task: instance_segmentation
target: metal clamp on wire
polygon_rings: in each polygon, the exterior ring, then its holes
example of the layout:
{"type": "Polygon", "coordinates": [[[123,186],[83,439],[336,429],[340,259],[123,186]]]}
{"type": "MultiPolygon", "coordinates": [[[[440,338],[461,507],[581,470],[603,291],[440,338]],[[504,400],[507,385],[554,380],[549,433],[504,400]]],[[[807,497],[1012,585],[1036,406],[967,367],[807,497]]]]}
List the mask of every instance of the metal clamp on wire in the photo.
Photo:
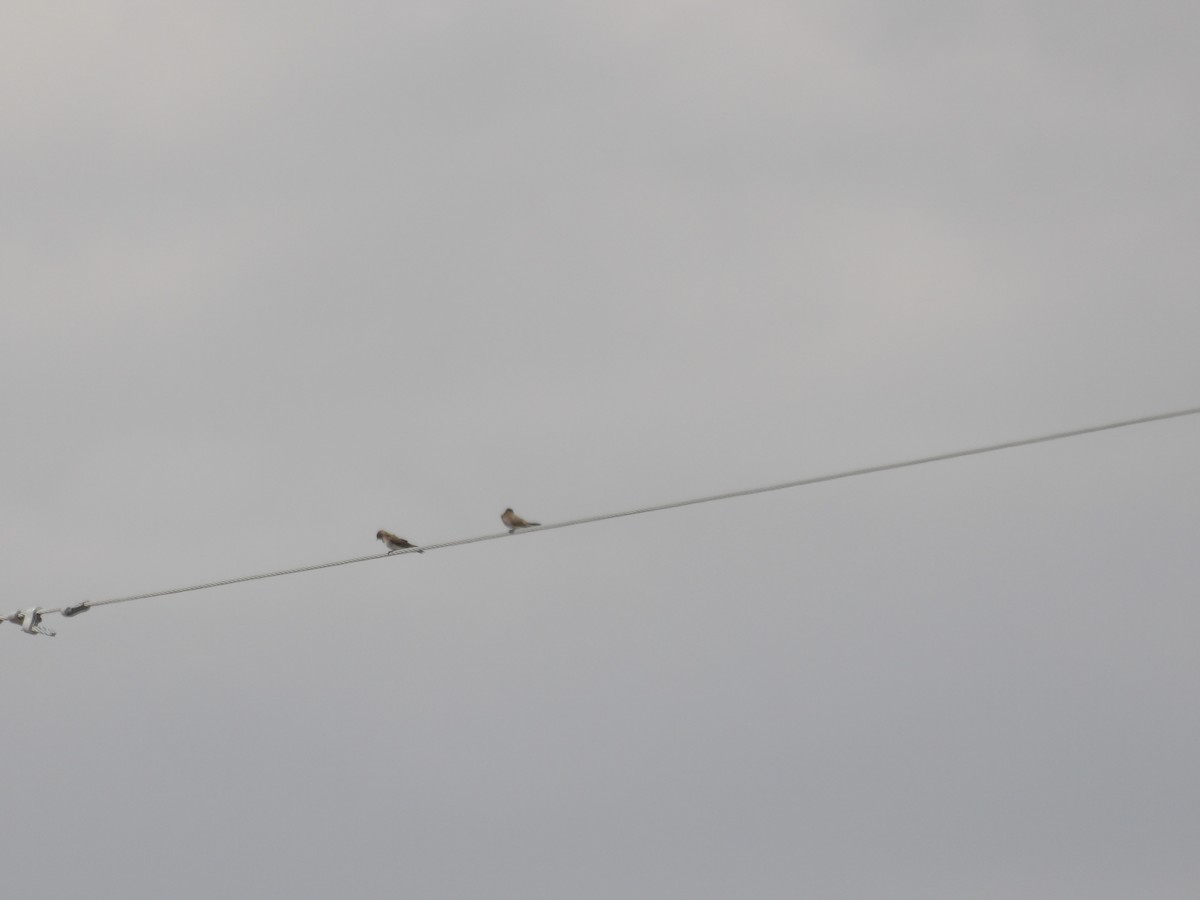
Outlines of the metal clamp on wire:
{"type": "Polygon", "coordinates": [[[36,607],[27,611],[20,611],[8,617],[12,621],[21,624],[24,631],[29,634],[40,634],[48,636],[56,636],[56,632],[41,624],[42,618],[40,608],[36,607]]]}
{"type": "Polygon", "coordinates": [[[64,607],[61,611],[62,617],[71,617],[88,611],[91,607],[90,601],[84,601],[76,605],[64,607]]]}

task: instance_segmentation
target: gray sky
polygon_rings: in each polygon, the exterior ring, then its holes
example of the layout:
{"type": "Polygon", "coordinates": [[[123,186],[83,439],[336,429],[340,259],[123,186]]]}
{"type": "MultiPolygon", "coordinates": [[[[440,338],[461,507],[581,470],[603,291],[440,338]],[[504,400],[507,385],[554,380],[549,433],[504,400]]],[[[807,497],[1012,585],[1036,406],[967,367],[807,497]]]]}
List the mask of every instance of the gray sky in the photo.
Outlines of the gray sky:
{"type": "MultiPolygon", "coordinates": [[[[727,2],[43,3],[15,1],[0,10],[0,320],[2,608],[49,607],[372,553],[379,527],[427,543],[497,531],[503,507],[551,522],[1184,407],[1200,403],[1198,12],[1187,3],[727,2]]],[[[1197,555],[1200,421],[1187,419],[900,472],[97,610],[38,641],[1,626],[4,892],[14,897],[829,898],[1193,898],[1200,879],[1197,555]]]]}

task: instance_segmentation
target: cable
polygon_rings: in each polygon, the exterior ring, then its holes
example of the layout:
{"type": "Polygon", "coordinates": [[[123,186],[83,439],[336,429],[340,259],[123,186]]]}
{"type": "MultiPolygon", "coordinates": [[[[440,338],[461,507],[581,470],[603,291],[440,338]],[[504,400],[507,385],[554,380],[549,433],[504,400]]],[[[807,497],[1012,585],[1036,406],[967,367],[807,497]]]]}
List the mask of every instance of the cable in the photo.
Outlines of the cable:
{"type": "MultiPolygon", "coordinates": [[[[421,545],[421,551],[438,550],[502,538],[568,527],[754,495],[865,475],[1065,439],[1110,430],[1200,414],[1200,406],[1186,409],[1103,424],[890,463],[859,468],[765,486],[718,494],[547,524],[513,533],[503,532],[443,542],[421,545]]],[[[88,606],[95,607],[153,598],[334,567],[412,553],[417,550],[403,550],[393,553],[383,553],[209,582],[185,587],[89,602],[88,606]]],[[[42,616],[61,612],[63,608],[38,610],[42,616]]]]}

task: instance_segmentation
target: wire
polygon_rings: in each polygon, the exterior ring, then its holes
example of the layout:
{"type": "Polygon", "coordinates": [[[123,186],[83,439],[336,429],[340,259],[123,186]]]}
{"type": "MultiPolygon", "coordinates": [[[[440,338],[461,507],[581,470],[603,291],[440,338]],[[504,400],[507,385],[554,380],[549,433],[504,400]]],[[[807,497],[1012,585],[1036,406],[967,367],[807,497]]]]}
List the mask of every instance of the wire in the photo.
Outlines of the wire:
{"type": "MultiPolygon", "coordinates": [[[[1200,407],[1185,409],[1070,430],[890,463],[865,467],[775,484],[575,519],[509,532],[492,533],[474,537],[422,545],[419,550],[430,551],[586,524],[794,488],[826,482],[1055,441],[1111,430],[1199,414],[1200,407]]],[[[89,608],[154,598],[335,567],[418,552],[414,549],[371,555],[232,578],[172,589],[89,602],[89,608]]],[[[41,615],[61,613],[63,608],[38,610],[41,615]]]]}

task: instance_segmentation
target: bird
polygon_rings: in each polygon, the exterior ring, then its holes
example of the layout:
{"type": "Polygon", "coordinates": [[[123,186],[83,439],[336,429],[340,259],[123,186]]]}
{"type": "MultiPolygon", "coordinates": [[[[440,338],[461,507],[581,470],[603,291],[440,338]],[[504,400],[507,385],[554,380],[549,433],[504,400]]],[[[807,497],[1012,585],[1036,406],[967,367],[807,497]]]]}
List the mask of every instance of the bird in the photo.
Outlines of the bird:
{"type": "Polygon", "coordinates": [[[507,508],[501,515],[502,522],[509,527],[509,534],[513,533],[520,528],[538,527],[540,523],[528,521],[522,518],[513,512],[512,508],[507,508]]]}
{"type": "Polygon", "coordinates": [[[423,551],[407,540],[397,536],[385,530],[379,530],[376,535],[376,539],[382,541],[389,550],[389,554],[404,549],[414,549],[419,553],[423,553],[423,551]]]}

